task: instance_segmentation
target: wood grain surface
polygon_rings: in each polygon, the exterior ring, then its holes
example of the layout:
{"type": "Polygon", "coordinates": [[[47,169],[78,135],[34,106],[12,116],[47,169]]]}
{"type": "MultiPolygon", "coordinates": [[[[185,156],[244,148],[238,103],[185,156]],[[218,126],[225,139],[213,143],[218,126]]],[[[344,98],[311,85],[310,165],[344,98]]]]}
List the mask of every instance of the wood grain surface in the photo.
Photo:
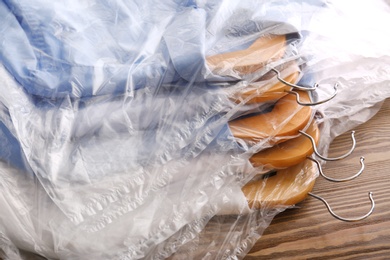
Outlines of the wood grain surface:
{"type": "MultiPolygon", "coordinates": [[[[346,177],[359,170],[359,157],[364,155],[366,168],[362,175],[356,179],[348,182],[338,183],[331,182],[319,177],[314,188],[313,193],[321,196],[327,200],[337,215],[345,217],[353,217],[363,215],[369,210],[371,205],[367,195],[369,191],[373,191],[376,207],[372,215],[366,219],[358,222],[343,222],[332,217],[322,202],[313,198],[309,197],[296,208],[288,210],[276,216],[271,224],[245,258],[246,260],[259,259],[390,259],[390,121],[390,100],[386,100],[381,109],[372,119],[355,129],[356,133],[357,147],[353,154],[346,159],[335,162],[328,162],[324,167],[324,172],[331,177],[346,177]]],[[[330,148],[330,156],[340,154],[350,148],[350,135],[347,133],[335,139],[330,148]]]]}

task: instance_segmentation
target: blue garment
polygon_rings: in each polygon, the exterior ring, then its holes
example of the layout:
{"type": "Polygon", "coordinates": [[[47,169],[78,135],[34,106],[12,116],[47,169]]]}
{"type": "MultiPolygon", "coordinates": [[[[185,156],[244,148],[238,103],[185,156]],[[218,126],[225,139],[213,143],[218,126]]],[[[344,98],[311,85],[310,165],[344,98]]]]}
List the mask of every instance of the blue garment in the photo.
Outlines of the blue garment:
{"type": "MultiPolygon", "coordinates": [[[[29,94],[51,98],[66,97],[84,97],[108,94],[119,94],[148,86],[158,87],[162,84],[175,84],[181,79],[191,82],[209,80],[215,81],[238,80],[211,74],[205,63],[205,55],[220,50],[225,51],[244,47],[256,38],[251,37],[243,42],[241,37],[266,33],[284,34],[297,32],[297,28],[290,24],[288,18],[279,14],[286,9],[283,1],[275,1],[271,4],[250,2],[236,6],[238,1],[231,1],[230,5],[216,1],[199,4],[194,1],[159,1],[155,0],[143,1],[139,0],[127,1],[68,1],[64,2],[37,0],[5,0],[0,2],[0,15],[2,19],[0,26],[0,60],[29,94]],[[258,10],[252,8],[263,7],[258,10]]],[[[322,1],[311,1],[315,9],[322,1]]],[[[303,4],[297,4],[296,8],[303,4]]]]}
{"type": "MultiPolygon", "coordinates": [[[[0,153],[0,159],[5,161],[13,166],[23,170],[30,169],[27,163],[19,142],[16,137],[12,134],[5,124],[0,120],[0,142],[1,146],[0,153]]],[[[5,120],[3,116],[1,120],[5,120]]]]}
{"type": "Polygon", "coordinates": [[[96,180],[101,180],[116,173],[133,172],[149,165],[161,165],[172,160],[188,160],[205,151],[219,153],[231,153],[236,156],[245,152],[247,147],[240,147],[229,130],[227,123],[237,107],[219,87],[221,82],[233,85],[243,79],[238,77],[216,75],[211,72],[205,61],[207,56],[246,48],[263,34],[287,34],[296,33],[304,29],[305,23],[293,15],[305,5],[305,14],[311,16],[310,10],[321,8],[322,1],[299,2],[286,6],[284,1],[182,1],[138,0],[126,1],[96,0],[86,1],[2,0],[0,4],[0,62],[15,81],[3,87],[0,99],[6,110],[0,117],[0,137],[3,141],[0,159],[37,175],[50,196],[69,215],[81,215],[82,207],[71,199],[77,195],[64,195],[73,184],[93,186],[96,180]]]}
{"type": "MultiPolygon", "coordinates": [[[[55,215],[48,217],[48,222],[36,229],[39,234],[53,234],[56,250],[66,256],[84,257],[87,251],[101,256],[102,251],[92,245],[97,241],[109,242],[119,240],[120,244],[104,252],[108,255],[135,248],[132,253],[145,257],[154,243],[159,243],[172,236],[190,222],[205,214],[212,215],[225,202],[229,203],[244,181],[247,169],[251,170],[249,148],[235,139],[228,126],[229,119],[246,110],[230,99],[224,86],[236,87],[248,79],[237,76],[223,76],[214,74],[207,66],[205,57],[246,48],[261,36],[269,34],[290,35],[300,33],[313,13],[323,5],[323,1],[247,0],[212,1],[194,0],[78,0],[58,1],[36,0],[0,0],[0,125],[0,160],[30,174],[43,189],[38,192],[46,196],[32,198],[38,216],[46,214],[46,200],[55,215]],[[121,222],[127,214],[126,228],[122,230],[121,222]],[[77,249],[73,253],[73,244],[66,239],[72,239],[77,249]],[[39,230],[45,224],[53,228],[39,230]],[[86,249],[79,241],[88,243],[86,249]],[[114,237],[105,236],[105,231],[114,237]]],[[[298,53],[291,51],[281,61],[282,63],[298,53]]],[[[295,50],[296,46],[289,41],[288,47],[295,50]]],[[[238,198],[247,206],[243,194],[238,198]]]]}
{"type": "MultiPolygon", "coordinates": [[[[156,94],[165,86],[187,89],[182,93],[191,92],[194,85],[208,88],[208,84],[194,82],[230,81],[235,82],[237,78],[225,77],[212,74],[208,69],[205,62],[205,55],[245,48],[260,35],[265,33],[286,34],[297,32],[297,24],[288,23],[295,19],[279,14],[285,10],[284,1],[276,1],[271,4],[247,1],[237,6],[238,1],[233,1],[229,4],[213,1],[198,3],[194,1],[174,1],[162,3],[158,1],[84,1],[51,2],[40,0],[6,0],[0,2],[0,15],[2,19],[0,26],[0,61],[30,97],[35,107],[43,111],[54,111],[60,102],[49,101],[60,98],[86,98],[110,94],[118,95],[131,92],[137,89],[149,88],[156,94]]],[[[20,140],[11,134],[3,123],[0,130],[4,143],[0,157],[21,167],[24,160],[20,150],[20,140]]],[[[133,127],[154,129],[162,125],[157,116],[147,118],[147,124],[137,121],[140,125],[133,127]]],[[[306,1],[311,9],[319,8],[324,4],[320,1],[306,1]]],[[[94,106],[94,101],[90,99],[79,106],[94,106]]],[[[297,9],[304,3],[297,3],[295,7],[290,3],[289,9],[297,9]]],[[[222,140],[233,139],[231,134],[221,136],[222,140]]],[[[88,129],[84,133],[95,133],[95,129],[88,129]]],[[[120,127],[114,126],[117,133],[121,132],[120,127]]],[[[79,135],[75,129],[75,138],[79,135]]],[[[219,129],[228,128],[221,125],[219,129]]]]}

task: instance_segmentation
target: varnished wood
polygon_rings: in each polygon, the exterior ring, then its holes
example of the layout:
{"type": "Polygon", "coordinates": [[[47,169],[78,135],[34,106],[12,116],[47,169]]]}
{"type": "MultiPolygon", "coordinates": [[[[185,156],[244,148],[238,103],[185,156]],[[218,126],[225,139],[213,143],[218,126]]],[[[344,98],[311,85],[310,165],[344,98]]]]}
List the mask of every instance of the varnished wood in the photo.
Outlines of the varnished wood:
{"type": "Polygon", "coordinates": [[[237,73],[241,75],[249,74],[263,68],[266,64],[279,59],[285,54],[286,46],[286,35],[266,35],[259,38],[247,49],[214,55],[207,58],[207,64],[211,71],[219,75],[229,75],[232,73],[237,73]]]}
{"type": "MultiPolygon", "coordinates": [[[[259,141],[260,140],[269,139],[271,143],[278,143],[298,134],[309,122],[311,115],[311,108],[307,106],[301,106],[297,103],[294,95],[288,94],[277,102],[271,112],[248,117],[244,118],[240,118],[233,121],[229,122],[229,127],[234,137],[249,140],[259,141]]],[[[310,100],[309,95],[305,92],[300,92],[301,98],[303,102],[309,102],[310,100]]]]}
{"type": "MultiPolygon", "coordinates": [[[[320,201],[310,197],[300,204],[299,208],[287,210],[276,217],[246,257],[245,260],[258,259],[390,259],[390,189],[390,116],[390,100],[386,100],[378,114],[364,124],[356,128],[357,148],[351,156],[341,161],[327,163],[324,167],[327,175],[334,177],[345,177],[359,168],[359,157],[365,155],[366,170],[358,179],[344,183],[332,183],[320,178],[316,182],[313,192],[326,198],[337,214],[347,217],[364,215],[371,207],[367,195],[368,190],[373,192],[376,205],[373,215],[362,221],[351,223],[342,222],[333,218],[320,201]]],[[[341,154],[350,144],[350,137],[347,133],[335,139],[330,148],[330,155],[341,154]]]]}
{"type": "MultiPolygon", "coordinates": [[[[250,162],[255,166],[264,166],[271,169],[278,169],[292,166],[305,160],[307,156],[310,156],[313,152],[313,146],[309,138],[302,135],[298,137],[281,143],[267,149],[261,151],[254,155],[250,158],[250,162]]],[[[319,130],[314,120],[305,132],[314,138],[314,140],[317,144],[319,137],[319,130]]]]}
{"type": "MultiPolygon", "coordinates": [[[[287,95],[287,91],[289,91],[293,88],[276,79],[276,73],[272,80],[267,79],[265,83],[261,81],[259,82],[255,82],[244,91],[239,93],[234,94],[238,100],[245,100],[245,104],[251,104],[265,102],[275,101],[287,95]],[[275,85],[270,86],[272,83],[275,85]]],[[[295,70],[290,74],[282,78],[287,82],[292,84],[296,84],[300,74],[298,66],[294,64],[295,70]]]]}
{"type": "Polygon", "coordinates": [[[317,175],[318,170],[315,164],[309,160],[307,160],[293,166],[282,170],[277,171],[275,175],[265,178],[252,181],[245,185],[242,189],[243,192],[248,201],[248,204],[251,208],[260,209],[264,207],[279,207],[290,206],[300,202],[306,198],[313,188],[317,175]]]}

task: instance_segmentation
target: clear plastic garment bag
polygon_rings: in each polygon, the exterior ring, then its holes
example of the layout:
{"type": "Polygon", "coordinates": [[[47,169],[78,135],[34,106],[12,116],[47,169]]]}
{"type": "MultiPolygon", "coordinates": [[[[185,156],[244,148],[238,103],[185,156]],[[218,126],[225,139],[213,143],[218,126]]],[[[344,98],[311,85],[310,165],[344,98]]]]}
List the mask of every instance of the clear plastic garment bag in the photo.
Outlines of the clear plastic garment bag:
{"type": "Polygon", "coordinates": [[[325,156],[330,143],[337,136],[366,121],[375,114],[381,101],[390,96],[390,46],[386,37],[389,23],[389,6],[378,0],[350,5],[348,1],[292,0],[268,1],[119,1],[84,1],[2,0],[0,4],[0,210],[0,257],[7,259],[28,259],[27,254],[35,254],[45,259],[158,259],[173,258],[208,259],[243,258],[277,214],[303,200],[313,186],[319,173],[316,165],[305,157],[313,154],[312,146],[302,132],[314,136],[316,149],[325,156]],[[204,228],[211,219],[217,231],[204,228]],[[280,162],[281,150],[287,150],[285,156],[280,162]]]}

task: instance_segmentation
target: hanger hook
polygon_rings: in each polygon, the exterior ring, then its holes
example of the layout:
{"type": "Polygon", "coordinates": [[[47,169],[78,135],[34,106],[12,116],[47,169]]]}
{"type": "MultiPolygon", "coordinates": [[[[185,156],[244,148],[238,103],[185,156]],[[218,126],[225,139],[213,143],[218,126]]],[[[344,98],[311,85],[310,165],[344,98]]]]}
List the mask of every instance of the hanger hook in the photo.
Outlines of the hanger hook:
{"type": "Polygon", "coordinates": [[[339,216],[333,212],[326,200],[321,197],[316,195],[309,192],[308,195],[309,195],[323,202],[327,208],[330,214],[337,219],[348,222],[354,222],[362,220],[366,218],[371,215],[375,207],[375,202],[373,198],[373,193],[371,192],[368,193],[370,201],[371,201],[371,208],[368,213],[360,217],[354,218],[344,218],[339,216]]]}
{"type": "Polygon", "coordinates": [[[296,89],[306,91],[313,91],[317,89],[318,85],[316,82],[312,87],[304,87],[294,84],[288,82],[284,80],[281,76],[280,72],[274,68],[271,68],[271,70],[277,74],[277,79],[284,84],[296,89]]]}
{"type": "Polygon", "coordinates": [[[296,99],[297,103],[303,106],[312,106],[322,104],[326,102],[327,102],[332,99],[337,95],[338,91],[338,83],[335,83],[334,87],[334,91],[332,95],[328,98],[315,102],[309,102],[307,103],[300,101],[300,94],[295,91],[285,91],[296,96],[296,99]]]}
{"type": "MultiPolygon", "coordinates": [[[[305,87],[290,83],[284,80],[281,76],[280,72],[274,68],[270,69],[277,74],[277,79],[284,84],[289,86],[295,89],[305,91],[312,91],[316,90],[319,86],[316,82],[312,87],[305,87]]],[[[301,103],[299,94],[295,91],[285,91],[287,92],[296,95],[297,101],[297,103],[303,106],[312,106],[322,104],[332,99],[337,95],[338,91],[338,83],[335,83],[334,88],[334,93],[328,98],[327,99],[312,103],[308,103],[302,102],[301,103]]]]}
{"type": "Polygon", "coordinates": [[[306,158],[316,163],[318,167],[320,175],[324,178],[329,181],[336,182],[343,182],[348,181],[354,179],[359,176],[363,172],[365,168],[364,161],[365,158],[364,157],[360,157],[360,159],[361,169],[354,175],[353,176],[341,179],[336,179],[326,176],[323,172],[321,165],[319,161],[311,157],[308,157],[306,158]]]}
{"type": "Polygon", "coordinates": [[[354,136],[355,132],[356,131],[352,131],[351,133],[352,145],[351,149],[347,153],[343,155],[338,157],[332,158],[325,157],[320,154],[319,153],[316,146],[315,141],[310,135],[300,130],[298,132],[309,138],[312,144],[314,153],[320,158],[326,161],[335,161],[343,159],[349,156],[354,150],[356,146],[356,140],[354,136]]]}

